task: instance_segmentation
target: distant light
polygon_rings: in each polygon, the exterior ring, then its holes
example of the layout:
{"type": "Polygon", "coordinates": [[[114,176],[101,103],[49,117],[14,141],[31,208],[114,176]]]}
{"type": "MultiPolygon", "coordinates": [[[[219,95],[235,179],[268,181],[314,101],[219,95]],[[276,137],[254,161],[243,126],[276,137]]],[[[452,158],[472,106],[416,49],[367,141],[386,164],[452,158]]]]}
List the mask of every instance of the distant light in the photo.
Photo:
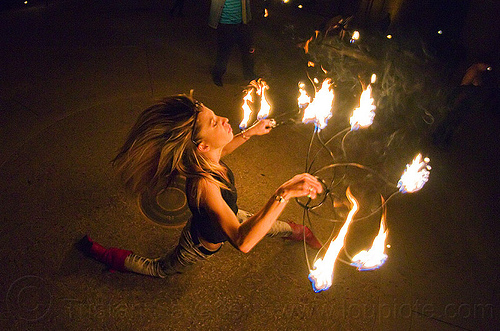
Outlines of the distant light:
{"type": "Polygon", "coordinates": [[[438,32],[437,33],[441,35],[443,34],[443,31],[442,30],[438,30],[438,32]]]}
{"type": "Polygon", "coordinates": [[[28,4],[28,1],[24,1],[24,4],[28,4]]]}
{"type": "Polygon", "coordinates": [[[320,81],[316,78],[313,79],[314,83],[318,84],[319,82],[320,81]]]}
{"type": "Polygon", "coordinates": [[[486,68],[487,71],[491,71],[494,69],[490,66],[486,68]]]}
{"type": "Polygon", "coordinates": [[[298,4],[298,8],[301,9],[304,7],[300,4],[299,6],[298,4]]]}
{"type": "Polygon", "coordinates": [[[386,245],[387,248],[391,248],[391,245],[389,244],[386,245]]]}
{"type": "Polygon", "coordinates": [[[283,3],[288,3],[290,1],[288,0],[283,0],[283,3]]]}
{"type": "Polygon", "coordinates": [[[269,15],[268,10],[266,7],[264,10],[264,17],[268,17],[269,15]]]}
{"type": "Polygon", "coordinates": [[[388,39],[392,39],[392,35],[390,34],[389,34],[385,37],[388,39]]]}

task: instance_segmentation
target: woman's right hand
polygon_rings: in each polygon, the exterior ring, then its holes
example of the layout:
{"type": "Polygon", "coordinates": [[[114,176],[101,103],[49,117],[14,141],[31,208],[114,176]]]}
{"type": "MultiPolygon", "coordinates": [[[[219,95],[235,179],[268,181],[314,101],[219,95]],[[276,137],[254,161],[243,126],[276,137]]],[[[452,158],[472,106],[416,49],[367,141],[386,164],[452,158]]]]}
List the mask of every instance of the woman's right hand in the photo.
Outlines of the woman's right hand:
{"type": "Polygon", "coordinates": [[[280,186],[276,192],[276,195],[281,196],[287,200],[296,197],[300,197],[307,196],[313,199],[315,199],[318,193],[320,193],[323,191],[323,187],[317,178],[312,175],[308,173],[303,173],[295,176],[280,186]]]}

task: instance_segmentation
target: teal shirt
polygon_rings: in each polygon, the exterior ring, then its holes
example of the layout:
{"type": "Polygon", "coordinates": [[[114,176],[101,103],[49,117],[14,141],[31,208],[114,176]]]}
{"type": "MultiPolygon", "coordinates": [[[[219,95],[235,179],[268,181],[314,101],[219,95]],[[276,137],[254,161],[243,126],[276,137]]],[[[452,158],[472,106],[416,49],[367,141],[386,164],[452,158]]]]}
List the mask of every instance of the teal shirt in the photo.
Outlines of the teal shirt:
{"type": "Polygon", "coordinates": [[[241,0],[226,0],[221,14],[220,23],[225,24],[237,24],[242,23],[242,5],[241,0]]]}
{"type": "MultiPolygon", "coordinates": [[[[232,2],[235,0],[211,0],[210,12],[208,25],[212,28],[217,29],[219,22],[223,23],[221,20],[222,12],[227,2],[232,2]]],[[[251,15],[250,0],[240,0],[241,6],[239,11],[241,16],[241,20],[236,24],[240,23],[247,24],[251,21],[251,15]]]]}

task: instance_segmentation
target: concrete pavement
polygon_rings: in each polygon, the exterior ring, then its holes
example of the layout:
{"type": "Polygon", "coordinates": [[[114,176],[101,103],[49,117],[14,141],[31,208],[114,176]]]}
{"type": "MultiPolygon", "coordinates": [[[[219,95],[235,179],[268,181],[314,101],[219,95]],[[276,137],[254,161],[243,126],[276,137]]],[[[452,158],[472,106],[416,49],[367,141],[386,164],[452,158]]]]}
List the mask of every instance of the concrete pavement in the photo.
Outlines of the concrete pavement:
{"type": "MultiPolygon", "coordinates": [[[[447,152],[425,146],[432,159],[431,181],[419,193],[397,197],[388,205],[389,241],[388,262],[376,271],[362,272],[338,262],[332,287],[327,292],[313,293],[302,244],[266,238],[249,254],[243,254],[227,245],[211,260],[200,264],[188,273],[162,280],[138,275],[105,272],[102,265],[81,255],[72,245],[86,232],[104,245],[130,249],[147,256],[159,256],[175,244],[181,229],[162,226],[143,216],[135,200],[126,196],[109,163],[139,112],[162,96],[195,90],[195,97],[222,115],[229,117],[235,131],[240,120],[241,89],[245,86],[237,56],[233,56],[222,89],[212,83],[209,72],[214,59],[214,34],[206,25],[208,2],[186,4],[186,18],[171,18],[166,14],[170,4],[160,1],[74,1],[68,0],[0,13],[1,36],[0,109],[0,213],[1,217],[0,328],[4,330],[171,330],[191,329],[276,330],[495,330],[500,326],[498,312],[498,177],[498,114],[477,114],[468,118],[466,125],[447,152]]],[[[294,125],[278,127],[267,136],[253,139],[226,159],[236,175],[240,208],[256,211],[283,181],[304,170],[305,157],[312,130],[310,126],[294,125]]],[[[271,22],[255,18],[258,51],[257,69],[268,81],[274,106],[281,111],[295,107],[296,82],[304,78],[302,53],[286,37],[286,27],[293,23],[307,35],[320,18],[308,13],[292,18],[284,11],[271,22]]],[[[329,222],[314,221],[314,231],[325,242],[333,229],[329,222]]],[[[282,218],[302,220],[302,208],[291,202],[282,218]]],[[[364,246],[373,233],[363,233],[353,245],[364,246]]],[[[310,259],[315,253],[307,250],[310,259]]]]}

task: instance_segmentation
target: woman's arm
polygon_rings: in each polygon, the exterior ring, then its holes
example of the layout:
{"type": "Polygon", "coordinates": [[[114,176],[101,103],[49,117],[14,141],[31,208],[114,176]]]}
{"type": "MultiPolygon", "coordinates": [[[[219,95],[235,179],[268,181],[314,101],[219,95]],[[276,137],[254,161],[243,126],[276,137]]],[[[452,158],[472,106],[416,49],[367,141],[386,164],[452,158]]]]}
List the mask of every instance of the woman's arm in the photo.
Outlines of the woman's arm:
{"type": "Polygon", "coordinates": [[[257,135],[262,135],[266,134],[270,132],[272,128],[272,124],[271,124],[273,120],[269,119],[263,119],[258,122],[254,125],[248,129],[234,136],[231,142],[228,143],[223,149],[221,157],[222,157],[231,153],[237,148],[250,139],[250,137],[257,135]]]}
{"type": "Polygon", "coordinates": [[[249,252],[266,234],[284,209],[289,199],[291,198],[309,195],[313,198],[322,191],[322,187],[318,180],[313,176],[309,174],[301,174],[294,177],[282,185],[278,189],[261,210],[241,224],[232,211],[223,199],[219,188],[214,184],[207,181],[201,181],[200,184],[201,203],[209,212],[210,217],[219,224],[228,237],[233,246],[245,253],[249,252]]]}

